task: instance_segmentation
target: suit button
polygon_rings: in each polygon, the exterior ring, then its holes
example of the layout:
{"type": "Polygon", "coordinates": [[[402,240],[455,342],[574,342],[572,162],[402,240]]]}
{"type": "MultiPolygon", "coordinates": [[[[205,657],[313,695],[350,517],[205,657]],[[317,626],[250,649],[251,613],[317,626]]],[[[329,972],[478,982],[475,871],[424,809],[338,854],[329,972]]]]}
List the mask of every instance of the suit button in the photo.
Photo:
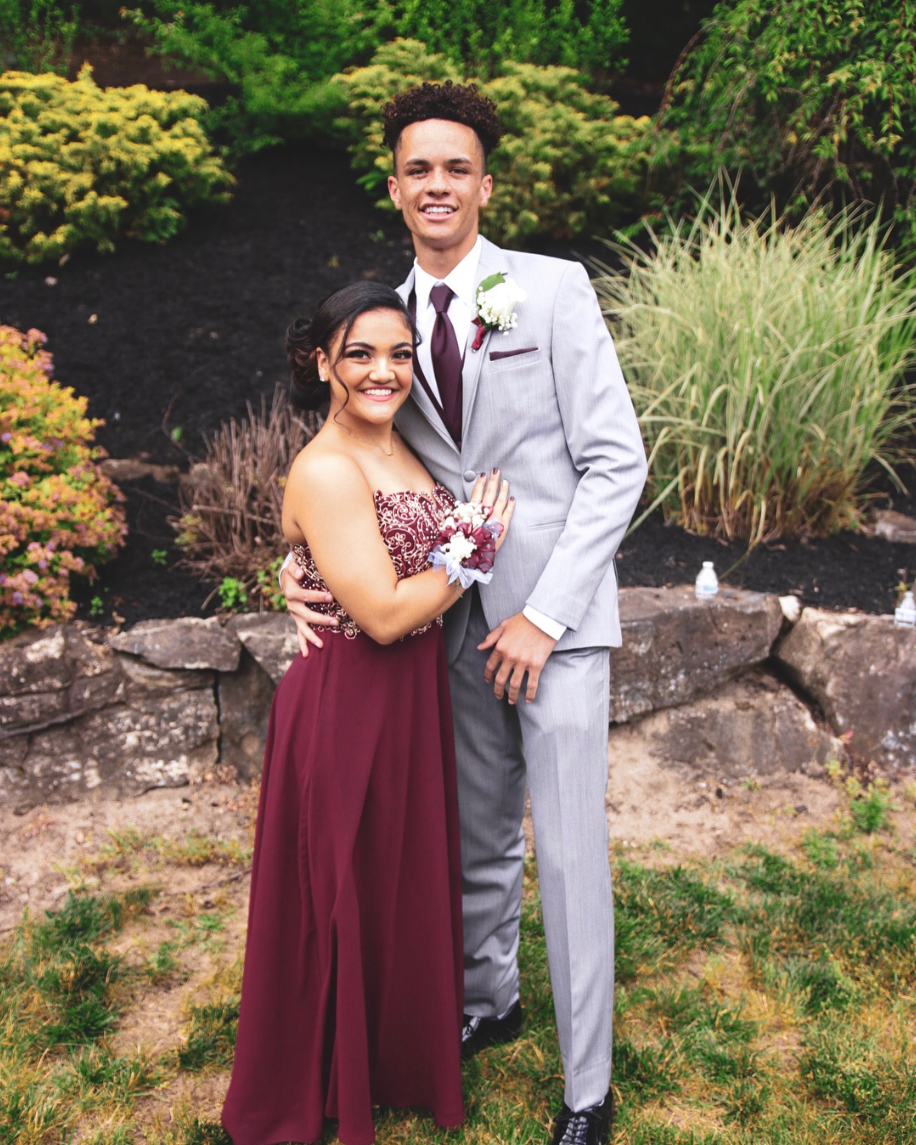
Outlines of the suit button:
{"type": "Polygon", "coordinates": [[[473,483],[476,479],[478,475],[475,471],[470,469],[464,472],[464,480],[467,482],[473,483]]]}

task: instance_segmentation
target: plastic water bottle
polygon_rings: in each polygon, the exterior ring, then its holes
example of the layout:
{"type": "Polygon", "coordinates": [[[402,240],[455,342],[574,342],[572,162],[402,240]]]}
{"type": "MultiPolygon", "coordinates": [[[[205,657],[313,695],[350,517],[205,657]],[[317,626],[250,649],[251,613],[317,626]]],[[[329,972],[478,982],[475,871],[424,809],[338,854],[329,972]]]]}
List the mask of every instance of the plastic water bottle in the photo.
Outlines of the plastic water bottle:
{"type": "Polygon", "coordinates": [[[717,578],[712,561],[704,561],[701,570],[696,579],[695,586],[695,594],[698,599],[712,599],[717,595],[719,587],[717,578]]]}
{"type": "Polygon", "coordinates": [[[900,604],[895,610],[894,620],[895,626],[908,627],[916,627],[916,602],[913,591],[906,591],[900,604]]]}

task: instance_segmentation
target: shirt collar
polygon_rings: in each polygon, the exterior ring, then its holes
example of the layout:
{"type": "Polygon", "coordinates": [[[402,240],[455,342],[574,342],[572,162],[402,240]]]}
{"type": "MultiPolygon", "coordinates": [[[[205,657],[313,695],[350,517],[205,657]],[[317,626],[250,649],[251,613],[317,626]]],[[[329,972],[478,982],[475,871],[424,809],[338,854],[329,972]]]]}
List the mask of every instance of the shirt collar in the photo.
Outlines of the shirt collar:
{"type": "Polygon", "coordinates": [[[439,282],[445,282],[459,299],[466,304],[471,311],[475,310],[476,277],[479,265],[482,243],[481,237],[478,235],[475,245],[451,272],[443,279],[437,279],[421,268],[415,259],[414,267],[415,273],[414,284],[418,316],[428,307],[431,289],[439,282]]]}

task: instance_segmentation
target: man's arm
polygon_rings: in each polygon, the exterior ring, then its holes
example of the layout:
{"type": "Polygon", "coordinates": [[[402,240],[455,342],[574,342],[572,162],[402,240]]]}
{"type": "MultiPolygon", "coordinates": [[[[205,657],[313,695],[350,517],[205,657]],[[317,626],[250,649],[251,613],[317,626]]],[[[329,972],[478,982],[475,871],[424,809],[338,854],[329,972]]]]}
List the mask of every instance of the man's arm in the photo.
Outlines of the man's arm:
{"type": "Polygon", "coordinates": [[[570,456],[581,475],[567,518],[566,525],[523,611],[498,625],[479,647],[492,650],[484,672],[499,699],[508,690],[509,703],[515,703],[527,673],[526,701],[531,702],[536,696],[540,672],[566,627],[576,628],[609,568],[635,509],[647,475],[645,453],[635,413],[594,291],[582,266],[569,266],[561,281],[553,318],[552,360],[559,408],[570,456]]]}
{"type": "Polygon", "coordinates": [[[634,513],[647,476],[647,461],[638,422],[598,301],[584,268],[576,263],[566,270],[558,290],[553,322],[553,366],[557,396],[567,447],[580,476],[564,528],[542,573],[526,604],[566,627],[576,629],[607,572],[634,513]]]}

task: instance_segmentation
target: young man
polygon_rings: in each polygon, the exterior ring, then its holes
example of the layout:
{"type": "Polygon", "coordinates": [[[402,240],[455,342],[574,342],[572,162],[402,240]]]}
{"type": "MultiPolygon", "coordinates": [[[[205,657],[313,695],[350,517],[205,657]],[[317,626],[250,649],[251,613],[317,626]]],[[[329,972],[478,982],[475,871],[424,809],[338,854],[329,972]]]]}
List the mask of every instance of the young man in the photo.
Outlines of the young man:
{"type": "MultiPolygon", "coordinates": [[[[399,429],[436,479],[466,500],[482,465],[498,460],[517,502],[514,524],[491,584],[469,593],[445,618],[459,775],[465,951],[464,1054],[518,1036],[522,1027],[517,959],[525,839],[522,828],[526,783],[530,793],[548,957],[565,1079],[565,1101],[554,1122],[553,1145],[597,1145],[609,1137],[613,986],[613,917],[606,814],[609,648],[620,643],[614,556],[645,484],[646,460],[636,417],[593,290],[580,264],[500,249],[479,236],[479,216],[493,189],[485,158],[502,134],[495,109],[474,87],[424,84],[396,98],[384,109],[386,137],[395,158],[388,189],[413,237],[416,264],[400,290],[415,314],[421,337],[411,398],[398,415],[399,429]],[[476,325],[478,284],[498,272],[516,284],[515,326],[504,333],[476,325]]],[[[324,622],[288,570],[283,581],[304,650],[320,639],[306,627],[324,622]]]]}

